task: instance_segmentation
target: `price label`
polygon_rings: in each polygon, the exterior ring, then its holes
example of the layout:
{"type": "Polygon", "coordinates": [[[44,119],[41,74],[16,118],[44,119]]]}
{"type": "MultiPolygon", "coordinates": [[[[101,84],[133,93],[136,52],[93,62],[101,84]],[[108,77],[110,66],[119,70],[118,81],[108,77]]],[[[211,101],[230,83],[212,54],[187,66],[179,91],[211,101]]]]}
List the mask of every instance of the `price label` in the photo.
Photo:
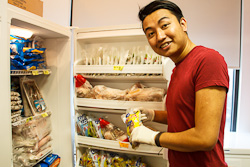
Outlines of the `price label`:
{"type": "Polygon", "coordinates": [[[32,120],[33,120],[33,117],[29,117],[26,119],[26,123],[27,123],[32,120]]]}
{"type": "Polygon", "coordinates": [[[119,141],[119,143],[120,147],[127,148],[129,147],[129,143],[123,143],[119,141]]]}
{"type": "Polygon", "coordinates": [[[48,70],[44,70],[43,72],[45,75],[49,75],[50,74],[48,70]]]}
{"type": "Polygon", "coordinates": [[[122,71],[124,67],[125,66],[113,66],[113,70],[122,71]]]}
{"type": "Polygon", "coordinates": [[[32,75],[39,75],[38,71],[32,71],[32,75]]]}
{"type": "Polygon", "coordinates": [[[41,113],[42,117],[47,117],[48,115],[48,113],[42,113],[42,115],[41,113]]]}

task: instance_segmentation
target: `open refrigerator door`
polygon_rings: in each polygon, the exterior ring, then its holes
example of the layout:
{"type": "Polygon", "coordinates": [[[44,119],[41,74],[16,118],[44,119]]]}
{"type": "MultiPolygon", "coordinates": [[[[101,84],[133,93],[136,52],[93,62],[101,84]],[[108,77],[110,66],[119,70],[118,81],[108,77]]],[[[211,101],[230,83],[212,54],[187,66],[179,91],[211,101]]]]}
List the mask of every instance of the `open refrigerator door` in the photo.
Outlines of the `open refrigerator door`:
{"type": "MultiPolygon", "coordinates": [[[[144,144],[140,144],[139,147],[133,148],[128,141],[128,137],[125,124],[120,117],[130,108],[142,107],[159,110],[165,110],[165,98],[169,80],[174,64],[168,59],[155,54],[148,45],[145,35],[138,25],[84,29],[76,29],[74,32],[75,53],[74,60],[75,94],[74,100],[75,112],[75,124],[76,166],[84,166],[89,163],[95,164],[95,163],[112,165],[151,166],[167,167],[168,163],[163,158],[163,148],[144,144]]],[[[166,130],[167,126],[157,123],[152,122],[144,124],[158,130],[166,130]]]]}
{"type": "Polygon", "coordinates": [[[44,158],[47,157],[54,160],[58,164],[69,167],[73,166],[73,156],[71,130],[71,100],[70,96],[71,78],[71,30],[53,23],[40,17],[8,4],[7,17],[8,15],[8,30],[9,38],[8,43],[10,54],[9,60],[10,66],[9,74],[11,77],[11,91],[9,94],[11,98],[12,130],[12,154],[13,166],[34,166],[42,160],[45,162],[44,158]],[[32,34],[28,37],[23,37],[24,33],[20,33],[21,30],[28,30],[32,34]],[[19,29],[19,35],[14,33],[13,29],[19,29]]]}

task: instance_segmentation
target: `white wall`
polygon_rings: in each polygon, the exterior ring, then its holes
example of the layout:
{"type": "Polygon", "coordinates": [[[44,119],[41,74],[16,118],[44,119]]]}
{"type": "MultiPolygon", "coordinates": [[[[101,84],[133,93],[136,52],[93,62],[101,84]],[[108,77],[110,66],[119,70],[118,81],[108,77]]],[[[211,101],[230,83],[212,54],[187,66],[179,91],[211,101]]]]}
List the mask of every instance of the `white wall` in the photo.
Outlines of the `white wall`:
{"type": "Polygon", "coordinates": [[[49,20],[53,22],[63,26],[68,27],[70,26],[70,22],[71,8],[71,0],[42,0],[43,2],[43,16],[44,18],[49,20]]]}
{"type": "Polygon", "coordinates": [[[239,113],[237,125],[237,131],[242,132],[250,132],[250,81],[250,32],[250,1],[248,0],[243,0],[243,25],[242,30],[243,28],[242,41],[242,49],[241,60],[240,87],[239,111],[239,113]]]}

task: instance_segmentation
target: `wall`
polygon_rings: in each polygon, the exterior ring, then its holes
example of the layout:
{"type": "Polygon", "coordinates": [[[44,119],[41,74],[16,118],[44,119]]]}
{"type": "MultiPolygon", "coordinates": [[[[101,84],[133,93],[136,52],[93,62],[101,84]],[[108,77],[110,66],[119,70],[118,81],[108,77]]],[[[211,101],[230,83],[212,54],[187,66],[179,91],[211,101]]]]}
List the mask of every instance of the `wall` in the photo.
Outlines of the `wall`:
{"type": "Polygon", "coordinates": [[[68,27],[70,26],[70,22],[71,8],[71,0],[42,0],[43,2],[43,16],[44,18],[49,20],[53,22],[63,26],[68,27]]]}
{"type": "Polygon", "coordinates": [[[250,68],[250,64],[249,66],[250,60],[250,10],[250,1],[248,0],[243,0],[243,13],[242,42],[241,66],[240,80],[240,90],[239,109],[239,113],[237,125],[237,131],[242,132],[250,132],[250,120],[249,122],[250,116],[250,108],[249,104],[250,100],[250,74],[249,76],[250,68]]]}

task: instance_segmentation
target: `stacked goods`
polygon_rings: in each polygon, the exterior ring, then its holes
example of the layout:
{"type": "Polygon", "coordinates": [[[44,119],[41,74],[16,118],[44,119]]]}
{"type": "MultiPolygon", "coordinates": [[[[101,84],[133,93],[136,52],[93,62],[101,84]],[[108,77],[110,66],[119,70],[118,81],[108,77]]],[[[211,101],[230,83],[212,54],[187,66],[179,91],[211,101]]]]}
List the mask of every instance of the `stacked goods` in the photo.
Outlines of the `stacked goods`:
{"type": "Polygon", "coordinates": [[[38,162],[41,158],[52,150],[51,145],[51,140],[52,140],[50,135],[51,131],[51,123],[50,118],[51,117],[48,116],[44,117],[40,117],[32,120],[24,124],[23,124],[13,127],[12,133],[13,147],[13,157],[14,167],[27,166],[32,166],[38,162]]]}
{"type": "Polygon", "coordinates": [[[11,115],[12,123],[16,122],[20,120],[21,120],[21,114],[23,107],[21,98],[19,92],[12,91],[11,94],[11,115]]]}
{"type": "Polygon", "coordinates": [[[76,93],[77,97],[84,98],[102,99],[105,100],[114,100],[135,101],[150,101],[161,102],[166,94],[166,90],[161,88],[151,87],[147,87],[144,85],[140,83],[135,83],[131,88],[123,90],[111,88],[107,87],[103,85],[97,85],[93,87],[88,81],[79,74],[75,76],[76,82],[76,93]]]}
{"type": "Polygon", "coordinates": [[[35,39],[26,39],[19,37],[11,35],[10,36],[10,50],[11,66],[11,70],[28,70],[45,69],[46,67],[45,52],[46,48],[42,48],[42,45],[40,41],[43,41],[38,37],[33,38],[35,39]]]}
{"type": "Polygon", "coordinates": [[[137,158],[130,158],[123,156],[120,155],[116,153],[104,151],[102,151],[91,149],[87,149],[80,159],[80,166],[89,167],[146,167],[146,164],[142,162],[142,158],[141,157],[137,158]]]}
{"type": "Polygon", "coordinates": [[[23,111],[22,98],[19,92],[20,92],[19,81],[19,79],[17,78],[13,78],[11,84],[11,122],[14,123],[22,119],[21,114],[23,111]]]}
{"type": "Polygon", "coordinates": [[[124,142],[128,142],[128,138],[125,132],[113,124],[101,118],[99,118],[99,119],[88,116],[84,114],[77,114],[77,120],[76,122],[78,134],[84,136],[112,140],[120,141],[124,142]]]}

